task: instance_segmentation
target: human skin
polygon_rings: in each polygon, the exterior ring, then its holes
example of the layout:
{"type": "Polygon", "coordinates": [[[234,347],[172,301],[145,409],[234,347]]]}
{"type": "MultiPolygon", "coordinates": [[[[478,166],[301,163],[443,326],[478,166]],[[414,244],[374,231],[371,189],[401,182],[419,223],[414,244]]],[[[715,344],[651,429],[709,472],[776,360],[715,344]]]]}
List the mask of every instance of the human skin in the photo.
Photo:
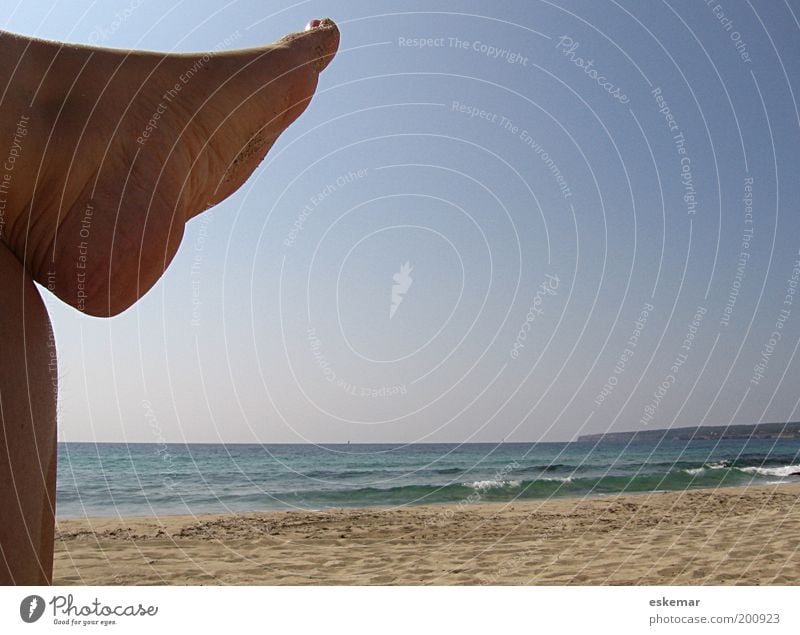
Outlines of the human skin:
{"type": "Polygon", "coordinates": [[[332,20],[312,21],[304,32],[292,34],[264,47],[211,54],[168,54],[104,49],[37,40],[0,31],[0,227],[0,510],[0,584],[48,584],[52,578],[56,458],[56,389],[55,348],[48,316],[34,280],[79,311],[102,318],[117,315],[135,303],[161,276],[180,246],[185,222],[231,195],[247,180],[285,128],[305,110],[317,86],[317,78],[338,50],[339,32],[332,20]]]}

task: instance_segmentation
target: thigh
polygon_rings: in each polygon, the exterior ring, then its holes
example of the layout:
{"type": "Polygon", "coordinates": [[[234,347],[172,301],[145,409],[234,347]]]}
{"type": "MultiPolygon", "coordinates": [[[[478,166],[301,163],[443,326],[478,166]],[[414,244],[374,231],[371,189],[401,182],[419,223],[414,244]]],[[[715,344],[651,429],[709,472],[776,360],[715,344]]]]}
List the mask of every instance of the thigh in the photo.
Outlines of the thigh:
{"type": "Polygon", "coordinates": [[[51,582],[54,524],[56,461],[56,422],[57,376],[55,342],[46,309],[32,278],[6,246],[0,241],[0,511],[0,584],[45,584],[51,582]]]}

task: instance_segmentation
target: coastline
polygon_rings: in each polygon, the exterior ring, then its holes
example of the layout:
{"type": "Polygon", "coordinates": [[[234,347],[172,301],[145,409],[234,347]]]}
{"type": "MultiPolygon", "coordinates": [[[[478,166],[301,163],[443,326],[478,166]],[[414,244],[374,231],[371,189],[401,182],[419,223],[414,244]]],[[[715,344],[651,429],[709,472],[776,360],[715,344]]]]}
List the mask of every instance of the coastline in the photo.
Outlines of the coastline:
{"type": "Polygon", "coordinates": [[[754,486],[496,503],[414,506],[399,508],[347,508],[313,512],[289,511],[148,517],[61,519],[57,522],[54,584],[157,584],[309,584],[324,585],[415,584],[630,585],[800,584],[800,482],[768,486],[754,486]]]}

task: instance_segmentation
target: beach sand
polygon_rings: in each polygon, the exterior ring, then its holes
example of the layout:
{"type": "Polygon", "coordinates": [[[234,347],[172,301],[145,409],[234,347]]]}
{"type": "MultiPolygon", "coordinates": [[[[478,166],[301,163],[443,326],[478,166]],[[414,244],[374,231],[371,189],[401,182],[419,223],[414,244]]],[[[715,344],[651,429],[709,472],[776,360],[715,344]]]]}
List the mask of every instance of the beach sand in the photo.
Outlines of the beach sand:
{"type": "Polygon", "coordinates": [[[396,509],[350,509],[321,512],[281,512],[133,518],[59,520],[56,541],[55,584],[316,584],[320,585],[419,584],[625,585],[644,584],[684,585],[691,584],[800,584],[800,484],[571,499],[453,506],[419,506],[396,509]]]}

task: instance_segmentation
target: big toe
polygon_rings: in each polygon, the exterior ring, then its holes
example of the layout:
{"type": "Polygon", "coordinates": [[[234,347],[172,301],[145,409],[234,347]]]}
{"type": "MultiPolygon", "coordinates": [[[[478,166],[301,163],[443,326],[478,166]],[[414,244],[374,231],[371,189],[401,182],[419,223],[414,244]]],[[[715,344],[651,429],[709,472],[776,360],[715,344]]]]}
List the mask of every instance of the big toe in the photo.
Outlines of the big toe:
{"type": "Polygon", "coordinates": [[[323,71],[329,64],[338,50],[340,39],[340,33],[334,21],[329,18],[310,21],[303,32],[290,34],[281,39],[278,43],[291,47],[301,58],[305,63],[310,64],[319,72],[323,71]]]}

